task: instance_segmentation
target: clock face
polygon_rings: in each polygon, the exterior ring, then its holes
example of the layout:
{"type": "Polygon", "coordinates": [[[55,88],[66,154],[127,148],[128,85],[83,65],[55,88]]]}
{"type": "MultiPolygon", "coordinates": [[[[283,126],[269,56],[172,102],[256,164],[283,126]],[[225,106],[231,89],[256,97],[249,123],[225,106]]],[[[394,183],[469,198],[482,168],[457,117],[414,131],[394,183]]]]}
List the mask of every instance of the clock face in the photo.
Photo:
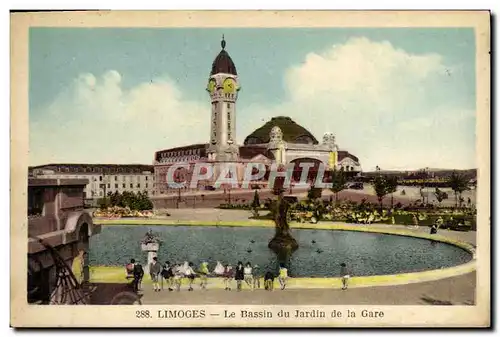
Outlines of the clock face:
{"type": "Polygon", "coordinates": [[[213,93],[215,91],[216,83],[214,79],[211,79],[208,84],[207,89],[210,93],[213,93]]]}
{"type": "Polygon", "coordinates": [[[236,89],[236,84],[234,80],[229,78],[224,81],[223,87],[224,93],[234,93],[236,89]]]}

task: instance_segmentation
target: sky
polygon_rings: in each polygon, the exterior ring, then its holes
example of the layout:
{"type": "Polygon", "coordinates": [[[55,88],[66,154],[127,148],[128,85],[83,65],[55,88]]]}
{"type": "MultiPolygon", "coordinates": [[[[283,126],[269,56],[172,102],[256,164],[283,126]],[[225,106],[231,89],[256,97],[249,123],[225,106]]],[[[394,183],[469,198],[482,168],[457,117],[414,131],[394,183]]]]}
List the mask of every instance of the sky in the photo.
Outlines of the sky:
{"type": "Polygon", "coordinates": [[[364,171],[374,170],[377,165],[383,170],[394,169],[444,168],[465,169],[476,167],[475,132],[476,122],[475,45],[474,30],[467,28],[331,28],[210,29],[188,28],[30,28],[29,73],[30,164],[67,163],[151,164],[156,150],[209,141],[211,104],[206,88],[213,60],[221,50],[220,41],[224,33],[227,51],[236,65],[241,86],[236,107],[237,141],[241,144],[247,135],[275,116],[288,116],[314,134],[320,142],[324,132],[333,132],[340,149],[357,155],[364,171]]]}

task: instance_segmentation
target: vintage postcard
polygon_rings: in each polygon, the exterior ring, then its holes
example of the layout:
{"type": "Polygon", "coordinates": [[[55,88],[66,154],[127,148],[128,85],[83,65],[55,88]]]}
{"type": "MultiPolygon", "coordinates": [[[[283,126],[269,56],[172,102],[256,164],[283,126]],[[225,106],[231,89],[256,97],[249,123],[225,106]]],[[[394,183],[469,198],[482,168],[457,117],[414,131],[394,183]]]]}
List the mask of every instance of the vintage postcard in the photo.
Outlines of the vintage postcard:
{"type": "Polygon", "coordinates": [[[365,11],[195,11],[11,13],[12,140],[11,193],[11,325],[18,327],[486,327],[490,326],[490,13],[486,11],[365,11]]]}

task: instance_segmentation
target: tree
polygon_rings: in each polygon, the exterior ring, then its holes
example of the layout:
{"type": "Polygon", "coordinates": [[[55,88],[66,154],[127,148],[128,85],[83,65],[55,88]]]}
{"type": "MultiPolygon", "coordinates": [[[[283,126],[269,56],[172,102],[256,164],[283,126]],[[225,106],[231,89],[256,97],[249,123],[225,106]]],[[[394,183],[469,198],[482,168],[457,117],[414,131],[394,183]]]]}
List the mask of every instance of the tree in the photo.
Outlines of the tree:
{"type": "Polygon", "coordinates": [[[467,190],[469,190],[468,181],[466,177],[457,173],[454,171],[449,178],[448,181],[449,186],[451,187],[454,192],[455,196],[455,207],[458,207],[458,196],[462,199],[462,193],[467,190]]]}
{"type": "Polygon", "coordinates": [[[251,206],[254,208],[260,208],[260,203],[259,196],[257,191],[255,191],[253,201],[251,206]]]}
{"type": "Polygon", "coordinates": [[[251,206],[252,212],[254,216],[258,216],[259,215],[260,203],[259,196],[257,190],[256,190],[254,194],[254,197],[251,206]]]}
{"type": "Polygon", "coordinates": [[[142,192],[138,192],[137,197],[137,202],[136,204],[137,210],[143,211],[144,210],[149,210],[153,209],[153,204],[149,198],[146,191],[142,192]]]}
{"type": "Polygon", "coordinates": [[[121,194],[116,191],[113,193],[108,193],[108,197],[102,199],[99,203],[100,206],[106,208],[111,206],[128,207],[132,210],[136,210],[140,211],[153,209],[153,204],[149,198],[146,192],[137,192],[137,194],[133,192],[126,191],[121,194]]]}
{"type": "Polygon", "coordinates": [[[373,179],[372,184],[373,186],[380,205],[380,209],[382,210],[382,203],[383,199],[388,193],[387,179],[385,177],[381,176],[377,176],[373,179]]]}
{"type": "Polygon", "coordinates": [[[99,208],[103,210],[107,209],[111,205],[110,203],[110,199],[107,197],[103,197],[105,198],[100,198],[97,203],[98,203],[99,208]]]}
{"type": "Polygon", "coordinates": [[[121,203],[122,195],[117,191],[114,192],[114,193],[110,195],[110,205],[113,206],[119,206],[121,203]]]}
{"type": "Polygon", "coordinates": [[[321,198],[322,192],[322,190],[323,189],[312,186],[311,186],[309,190],[308,191],[307,197],[309,200],[313,200],[321,198]]]}
{"type": "Polygon", "coordinates": [[[386,182],[387,194],[391,194],[391,209],[392,209],[394,204],[394,200],[393,193],[397,191],[398,184],[398,180],[397,176],[390,176],[385,178],[386,182]]]}
{"type": "Polygon", "coordinates": [[[337,204],[338,198],[338,193],[345,189],[346,189],[347,180],[346,176],[343,171],[337,171],[335,168],[332,174],[331,179],[332,185],[331,190],[335,195],[335,201],[337,204]]]}
{"type": "Polygon", "coordinates": [[[434,194],[436,198],[440,205],[442,201],[447,199],[448,198],[448,194],[442,191],[438,188],[436,186],[434,194]]]}

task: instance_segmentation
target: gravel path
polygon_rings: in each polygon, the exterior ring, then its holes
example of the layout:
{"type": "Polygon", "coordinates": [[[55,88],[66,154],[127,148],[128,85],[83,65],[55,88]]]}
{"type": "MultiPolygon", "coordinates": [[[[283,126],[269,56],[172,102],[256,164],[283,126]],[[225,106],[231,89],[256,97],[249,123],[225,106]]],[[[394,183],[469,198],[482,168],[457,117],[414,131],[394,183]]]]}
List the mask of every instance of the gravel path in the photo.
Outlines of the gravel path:
{"type": "Polygon", "coordinates": [[[474,305],[475,299],[476,272],[469,274],[436,281],[398,286],[363,288],[355,288],[344,291],[339,289],[292,289],[283,291],[276,289],[272,292],[261,290],[226,291],[219,289],[208,289],[203,291],[196,288],[192,293],[182,288],[180,292],[169,292],[164,290],[160,292],[155,292],[147,285],[143,291],[142,304],[170,304],[174,305],[187,304],[191,305],[214,304],[259,305],[345,305],[349,304],[358,305],[366,304],[373,305],[474,305]]]}

